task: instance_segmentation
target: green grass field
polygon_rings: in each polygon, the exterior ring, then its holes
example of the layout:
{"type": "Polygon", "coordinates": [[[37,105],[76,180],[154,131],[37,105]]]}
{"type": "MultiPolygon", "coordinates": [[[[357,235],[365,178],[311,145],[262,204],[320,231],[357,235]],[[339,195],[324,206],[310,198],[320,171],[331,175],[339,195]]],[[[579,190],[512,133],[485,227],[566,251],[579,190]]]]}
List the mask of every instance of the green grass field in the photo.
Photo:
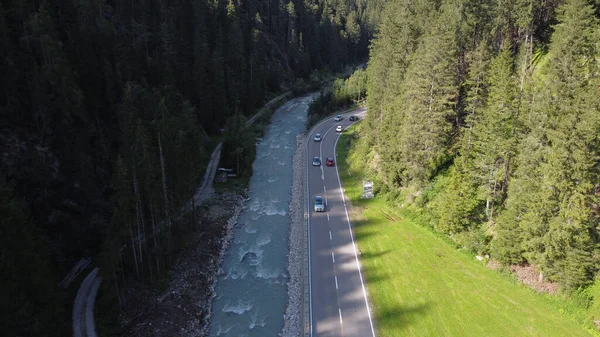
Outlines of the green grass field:
{"type": "Polygon", "coordinates": [[[339,172],[347,195],[352,201],[351,216],[374,319],[377,333],[381,337],[404,336],[481,336],[490,337],[525,336],[564,337],[591,336],[578,320],[582,313],[562,302],[547,295],[540,295],[513,280],[511,276],[490,270],[472,256],[458,250],[430,230],[410,219],[408,213],[388,207],[382,199],[360,200],[362,173],[350,170],[347,160],[352,132],[351,128],[340,140],[337,146],[339,172]]]}

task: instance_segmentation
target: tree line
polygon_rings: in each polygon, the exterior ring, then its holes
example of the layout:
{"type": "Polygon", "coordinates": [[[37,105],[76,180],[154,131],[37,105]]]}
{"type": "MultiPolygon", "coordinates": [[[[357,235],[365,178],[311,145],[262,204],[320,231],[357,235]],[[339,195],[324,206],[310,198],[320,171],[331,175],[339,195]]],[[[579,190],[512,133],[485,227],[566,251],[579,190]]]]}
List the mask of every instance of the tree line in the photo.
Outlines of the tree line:
{"type": "Polygon", "coordinates": [[[193,213],[182,218],[178,211],[190,204],[213,146],[222,138],[232,151],[224,151],[224,163],[251,163],[254,150],[242,138],[245,118],[275,94],[292,88],[296,81],[320,69],[335,71],[366,57],[374,26],[384,1],[348,0],[325,1],[315,0],[138,0],[119,2],[108,0],[37,0],[31,1],[1,0],[0,5],[0,147],[1,151],[0,204],[2,211],[0,249],[2,324],[4,334],[24,336],[68,335],[73,289],[59,289],[60,280],[80,257],[91,256],[100,267],[105,281],[100,294],[111,293],[117,306],[123,299],[122,290],[132,278],[147,284],[169,269],[178,248],[177,235],[199,229],[193,213]]]}
{"type": "Polygon", "coordinates": [[[391,0],[381,16],[378,35],[372,44],[368,69],[368,112],[360,145],[369,163],[370,173],[380,184],[381,191],[393,200],[413,203],[439,232],[447,234],[454,242],[475,253],[488,254],[505,264],[531,263],[537,266],[543,278],[559,283],[565,290],[572,290],[592,283],[599,266],[600,128],[599,6],[596,1],[580,0],[500,0],[482,1],[420,0],[414,1],[391,0]]]}
{"type": "Polygon", "coordinates": [[[367,87],[367,74],[362,64],[357,69],[352,72],[348,78],[338,78],[332,81],[332,83],[324,85],[320,88],[320,94],[311,104],[308,111],[307,128],[309,128],[325,117],[337,112],[351,108],[352,106],[361,105],[365,103],[367,87]]]}

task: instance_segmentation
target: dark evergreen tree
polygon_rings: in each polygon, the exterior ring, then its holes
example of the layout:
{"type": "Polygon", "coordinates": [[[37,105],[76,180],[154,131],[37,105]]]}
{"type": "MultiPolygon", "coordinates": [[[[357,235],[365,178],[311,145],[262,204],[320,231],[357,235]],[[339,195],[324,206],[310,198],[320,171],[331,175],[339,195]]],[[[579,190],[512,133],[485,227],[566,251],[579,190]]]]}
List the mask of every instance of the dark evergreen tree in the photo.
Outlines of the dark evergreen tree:
{"type": "Polygon", "coordinates": [[[598,14],[590,2],[583,0],[565,0],[554,15],[558,1],[542,3],[528,0],[468,1],[457,4],[446,1],[398,1],[392,1],[383,12],[379,33],[372,46],[369,66],[368,103],[369,112],[363,130],[362,148],[370,148],[371,169],[391,197],[406,196],[409,203],[423,192],[417,205],[424,205],[437,230],[449,234],[454,241],[478,253],[491,252],[494,258],[508,264],[525,262],[537,265],[543,275],[569,289],[588,284],[596,271],[598,228],[598,137],[600,101],[597,58],[598,14]]]}

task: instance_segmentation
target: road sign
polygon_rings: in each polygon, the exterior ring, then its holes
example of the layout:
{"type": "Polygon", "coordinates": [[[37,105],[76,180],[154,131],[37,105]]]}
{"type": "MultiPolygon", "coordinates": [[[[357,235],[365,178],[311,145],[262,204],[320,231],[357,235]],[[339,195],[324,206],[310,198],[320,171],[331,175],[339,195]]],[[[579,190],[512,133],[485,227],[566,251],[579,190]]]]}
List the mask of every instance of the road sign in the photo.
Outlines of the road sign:
{"type": "Polygon", "coordinates": [[[373,182],[371,181],[364,181],[363,184],[363,191],[361,197],[363,199],[367,199],[374,198],[373,187],[373,182]]]}

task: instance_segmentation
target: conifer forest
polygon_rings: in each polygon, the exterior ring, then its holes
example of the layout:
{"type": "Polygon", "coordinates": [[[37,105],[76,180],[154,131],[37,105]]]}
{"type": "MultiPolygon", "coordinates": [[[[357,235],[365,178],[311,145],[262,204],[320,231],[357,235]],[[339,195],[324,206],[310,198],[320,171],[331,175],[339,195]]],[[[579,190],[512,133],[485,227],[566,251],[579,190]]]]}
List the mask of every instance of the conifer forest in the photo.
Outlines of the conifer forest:
{"type": "Polygon", "coordinates": [[[254,140],[243,139],[242,122],[273,96],[293,89],[316,70],[338,71],[347,65],[365,61],[378,10],[378,1],[354,0],[321,1],[317,0],[143,0],[123,1],[101,0],[36,0],[32,1],[4,0],[0,1],[0,149],[1,157],[0,186],[0,266],[2,277],[0,292],[2,334],[8,336],[64,336],[70,334],[72,294],[58,286],[78,259],[90,256],[115,294],[132,280],[149,283],[172,264],[171,253],[176,248],[171,235],[192,230],[196,225],[193,219],[174,226],[174,211],[190,202],[214,146],[225,137],[223,162],[239,160],[252,165],[254,140]]]}
{"type": "Polygon", "coordinates": [[[287,92],[298,94],[317,91],[318,74],[341,72],[346,66],[368,63],[351,95],[366,99],[367,112],[357,147],[378,193],[395,203],[412,207],[437,231],[468,252],[487,255],[505,265],[533,264],[543,277],[569,292],[592,285],[600,269],[600,0],[94,0],[0,0],[0,329],[5,336],[63,336],[71,334],[71,308],[75,290],[58,285],[79,259],[89,256],[99,268],[107,287],[103,295],[117,306],[124,305],[121,291],[134,281],[149,285],[170,269],[181,237],[197,229],[194,216],[180,217],[179,210],[191,203],[215,145],[223,141],[223,165],[244,168],[238,174],[249,177],[254,156],[254,134],[244,128],[247,120],[270,99],[287,92]]]}
{"type": "Polygon", "coordinates": [[[380,184],[381,191],[400,204],[413,203],[436,231],[446,234],[460,247],[478,254],[487,254],[505,264],[529,263],[537,266],[541,278],[556,282],[565,290],[579,289],[594,281],[600,263],[600,175],[600,9],[598,1],[576,0],[418,1],[390,1],[381,17],[377,37],[372,44],[368,72],[368,112],[362,147],[372,175],[380,184]]]}

